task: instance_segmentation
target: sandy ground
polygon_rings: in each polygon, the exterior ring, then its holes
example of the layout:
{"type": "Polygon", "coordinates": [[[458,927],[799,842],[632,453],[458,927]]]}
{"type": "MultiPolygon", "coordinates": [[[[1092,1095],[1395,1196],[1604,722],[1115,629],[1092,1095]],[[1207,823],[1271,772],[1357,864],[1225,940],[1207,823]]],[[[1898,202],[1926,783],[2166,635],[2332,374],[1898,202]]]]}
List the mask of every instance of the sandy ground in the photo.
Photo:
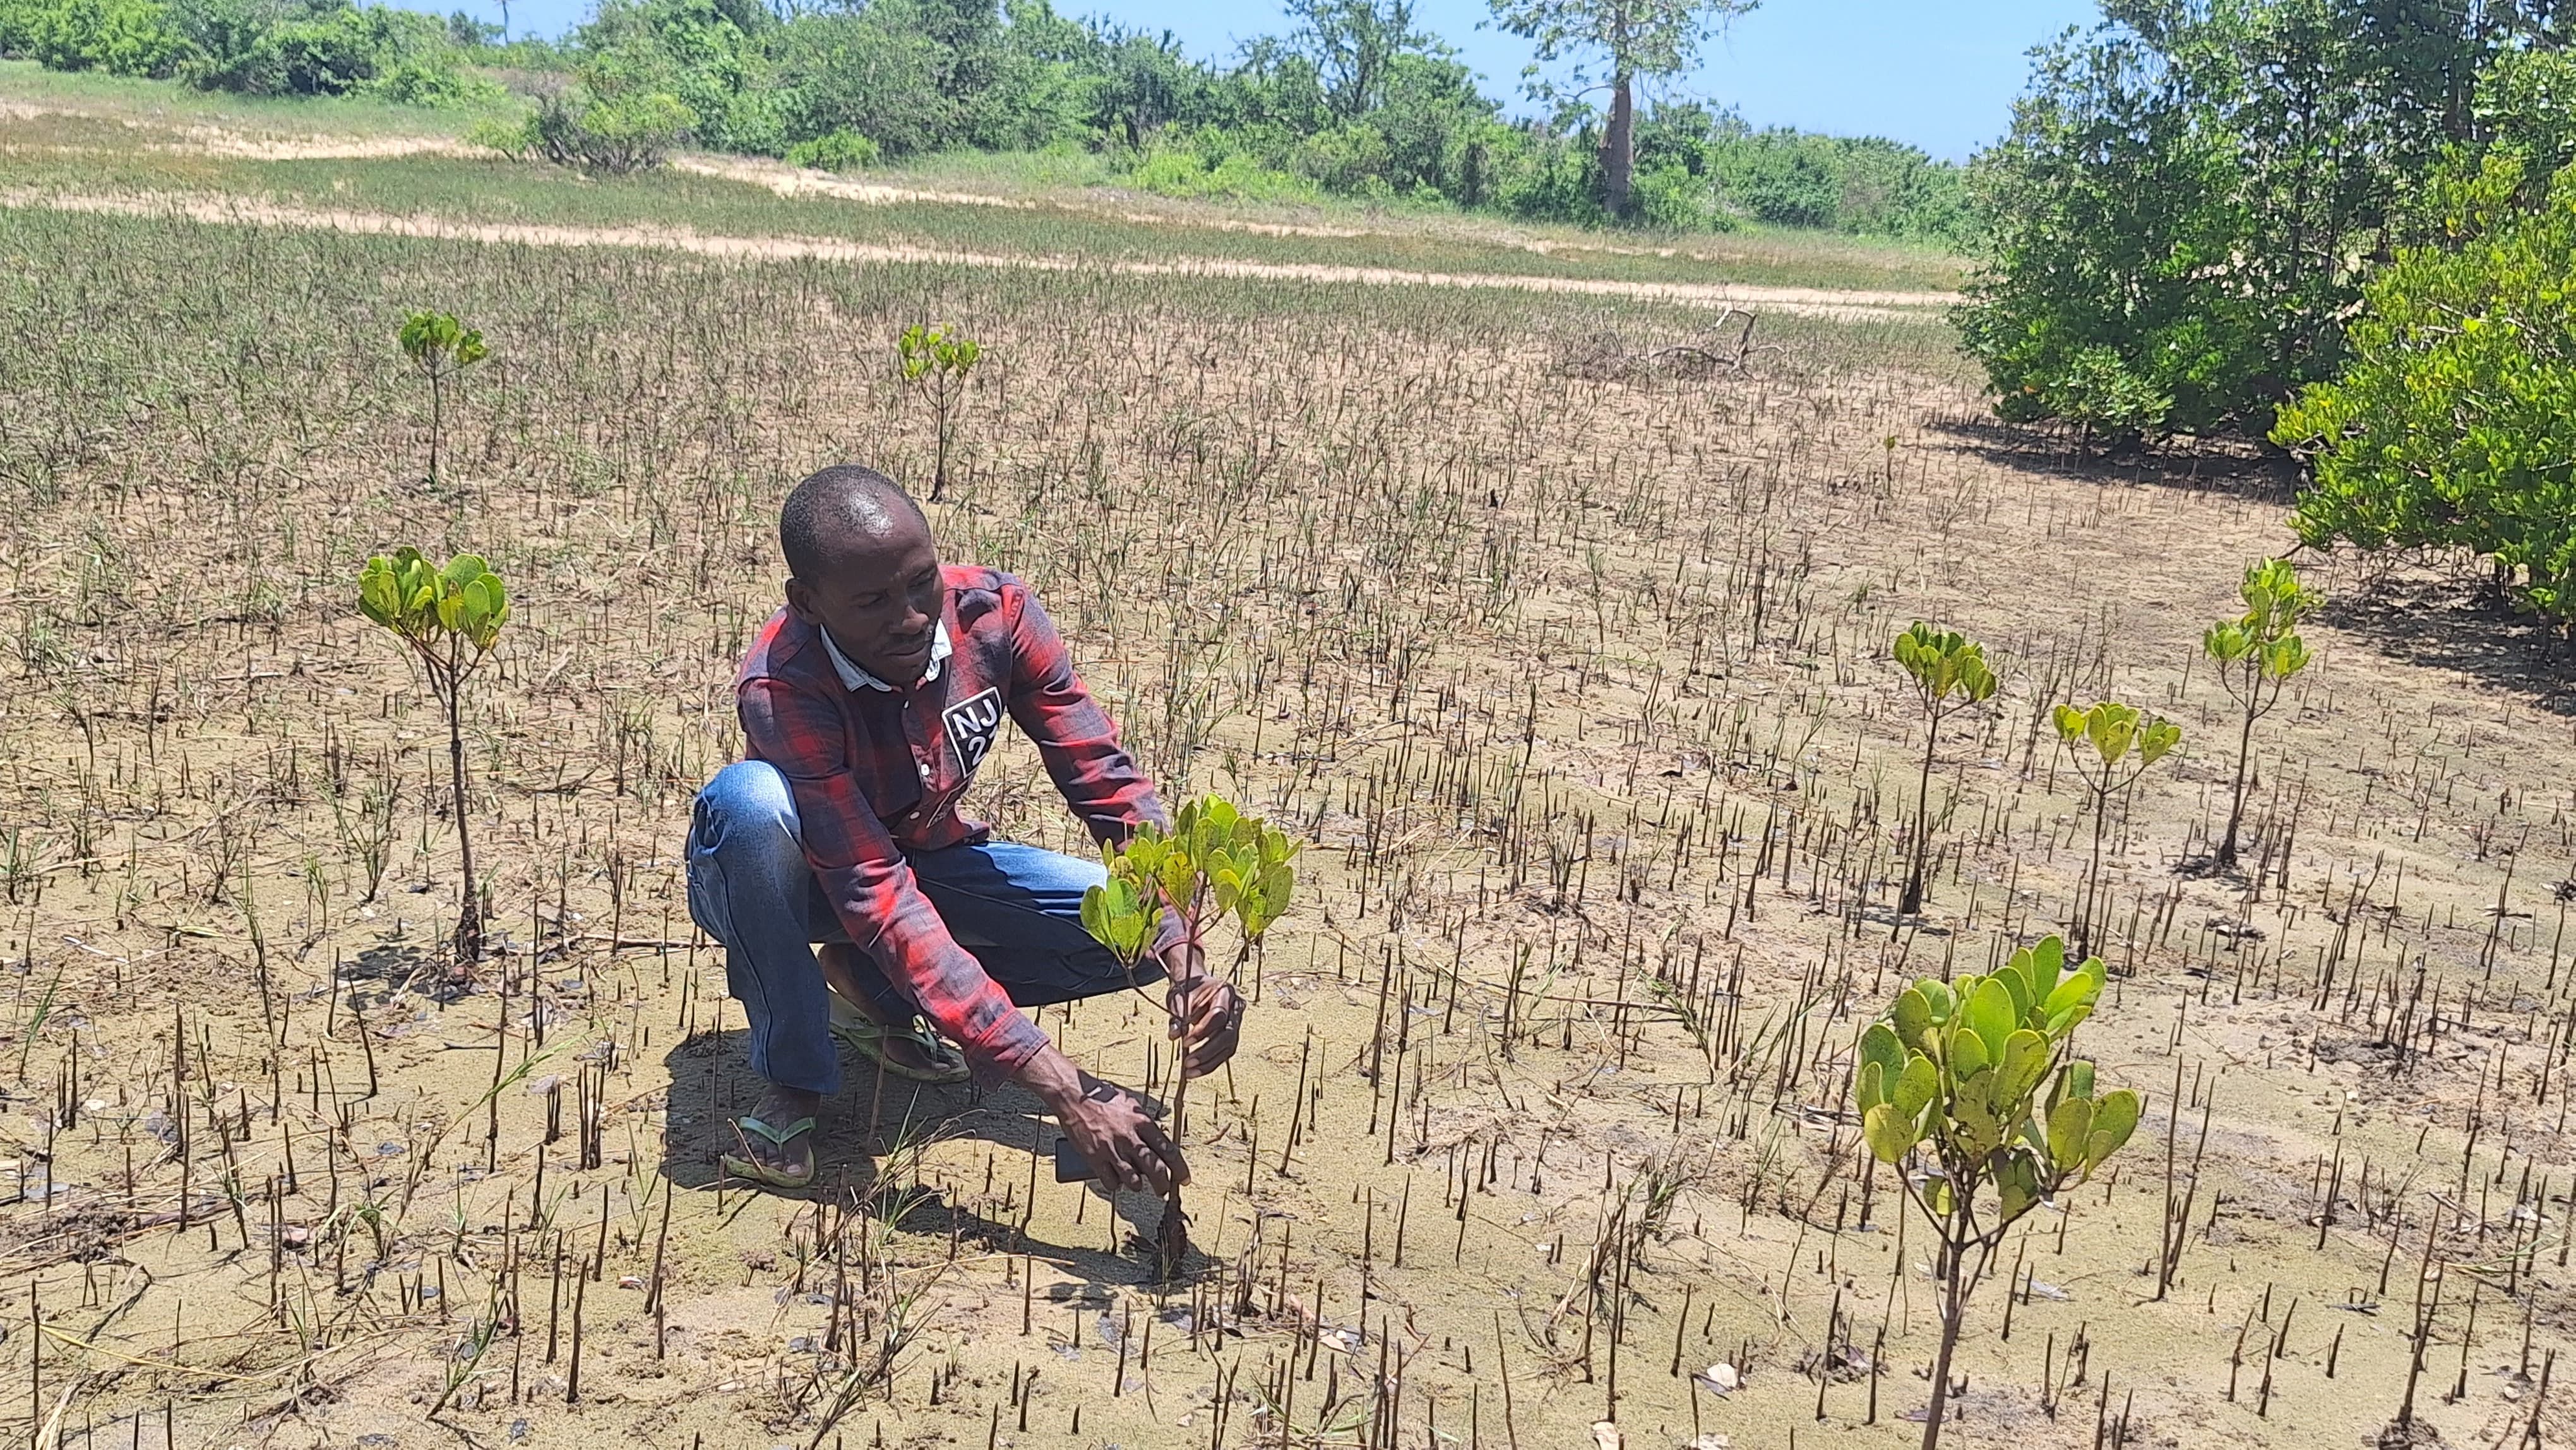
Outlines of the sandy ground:
{"type": "Polygon", "coordinates": [[[228,127],[201,125],[185,128],[177,141],[156,144],[151,149],[265,161],[351,159],[382,159],[416,155],[471,156],[485,153],[452,138],[419,136],[248,135],[228,127]]]}
{"type": "MultiPolygon", "coordinates": [[[[1029,291],[992,301],[967,481],[933,516],[947,549],[1037,578],[1093,683],[1167,782],[1187,768],[1299,826],[1307,895],[1246,975],[1257,1000],[1240,1057],[1192,1095],[1194,1274],[1154,1285],[1131,1236],[1157,1208],[1049,1181],[1046,1125],[1025,1094],[849,1083],[824,1131],[828,1186],[799,1197],[722,1184],[713,1163],[756,1091],[717,953],[688,929],[674,852],[695,783],[734,749],[724,681],[777,590],[766,512],[812,438],[917,472],[928,427],[875,358],[917,301],[853,255],[664,246],[742,265],[624,268],[577,236],[547,266],[425,241],[397,282],[472,292],[509,365],[455,402],[454,494],[426,491],[397,359],[343,344],[382,309],[360,292],[320,331],[147,356],[215,359],[208,378],[60,400],[44,367],[8,400],[52,472],[13,475],[0,702],[0,963],[10,975],[8,1169],[0,1413],[69,1447],[246,1445],[1352,1446],[1386,1405],[1394,1446],[1583,1447],[1606,1417],[1626,1447],[1908,1444],[1918,1435],[1933,1304],[1921,1224],[1851,1163],[1849,1041],[1906,975],[1967,969],[2067,922],[2094,822],[2040,724],[2048,704],[2114,695],[2180,718],[2187,749],[2112,808],[2105,954],[2119,977],[2083,1046],[2150,1108],[2118,1171],[2061,1197],[2005,1248],[1973,1309],[1956,1446],[2225,1446],[2357,1446],[2387,1422],[2419,1363],[2418,1412],[2453,1445],[2576,1430],[2544,1367],[2571,1342],[2568,896],[2576,734],[2563,661],[2445,575],[2313,562],[2316,666],[2257,734],[2256,846],[2236,873],[2195,867],[2231,775],[2232,717],[2193,651],[2246,560],[2286,546],[2281,479],[2229,452],[2079,467],[1943,380],[1822,363],[1714,380],[1571,378],[1546,337],[1391,343],[1368,320],[1196,317],[1179,285],[1131,317],[1029,291]],[[346,610],[347,573],[364,550],[464,526],[509,566],[520,613],[470,746],[500,947],[469,991],[441,991],[434,950],[458,873],[435,785],[445,742],[396,654],[346,610]],[[1917,616],[1967,628],[2007,661],[2006,691],[1944,732],[1931,792],[1944,851],[1921,919],[1887,911],[1922,735],[1884,641],[1917,616]],[[349,865],[370,785],[399,788],[383,890],[361,899],[349,865]],[[841,260],[829,288],[768,255],[841,260]]],[[[1039,1018],[1081,1062],[1135,1083],[1163,1068],[1153,1007],[1117,997],[1039,1018]]],[[[1078,849],[1032,753],[1001,749],[971,803],[1014,838],[1078,849]]],[[[245,225],[194,230],[159,265],[244,307],[236,279],[303,275],[245,225]]],[[[413,236],[409,220],[315,212],[208,220],[413,236]]],[[[166,199],[69,198],[85,216],[140,216],[166,199]]]]}

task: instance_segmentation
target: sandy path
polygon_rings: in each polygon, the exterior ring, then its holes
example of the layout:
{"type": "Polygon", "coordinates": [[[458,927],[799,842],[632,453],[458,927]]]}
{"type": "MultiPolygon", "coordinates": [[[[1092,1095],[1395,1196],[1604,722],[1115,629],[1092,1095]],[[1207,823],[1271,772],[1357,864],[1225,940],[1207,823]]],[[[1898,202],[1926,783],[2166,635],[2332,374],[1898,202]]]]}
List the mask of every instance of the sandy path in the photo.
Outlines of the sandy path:
{"type": "Polygon", "coordinates": [[[316,134],[274,136],[248,135],[222,127],[201,125],[187,128],[178,142],[155,144],[150,149],[181,154],[201,154],[252,160],[384,159],[416,155],[472,158],[490,154],[485,150],[445,136],[340,136],[316,134]]]}
{"type": "MultiPolygon", "coordinates": [[[[1206,214],[1179,215],[1106,204],[1096,194],[1035,198],[1003,196],[982,192],[922,189],[859,179],[755,157],[706,153],[676,155],[667,162],[673,170],[760,187],[782,197],[827,197],[865,205],[920,203],[967,205],[1026,211],[1052,209],[1105,217],[1140,225],[1273,236],[1331,239],[1421,236],[1420,232],[1393,228],[1261,220],[1206,214]]],[[[1598,239],[1570,240],[1523,236],[1504,228],[1470,226],[1457,239],[1541,255],[1586,255],[1679,258],[1721,267],[1743,255],[1718,255],[1679,246],[1620,245],[1598,239]]],[[[1954,294],[1937,294],[1942,305],[1959,300],[1954,294]]]]}
{"type": "Polygon", "coordinates": [[[1099,259],[960,251],[793,236],[727,236],[663,227],[580,227],[543,224],[451,221],[440,217],[315,208],[234,198],[160,194],[90,195],[21,190],[0,192],[0,206],[105,215],[178,217],[199,222],[438,238],[549,247],[621,246],[717,257],[832,260],[866,263],[922,263],[1045,271],[1098,271],[1116,275],[1234,278],[1364,286],[1433,286],[1639,298],[1708,307],[1742,307],[1846,321],[1919,319],[1956,298],[1950,293],[1840,290],[1731,283],[1662,283],[1481,273],[1441,273],[1377,267],[1199,258],[1161,260],[1099,259]]]}

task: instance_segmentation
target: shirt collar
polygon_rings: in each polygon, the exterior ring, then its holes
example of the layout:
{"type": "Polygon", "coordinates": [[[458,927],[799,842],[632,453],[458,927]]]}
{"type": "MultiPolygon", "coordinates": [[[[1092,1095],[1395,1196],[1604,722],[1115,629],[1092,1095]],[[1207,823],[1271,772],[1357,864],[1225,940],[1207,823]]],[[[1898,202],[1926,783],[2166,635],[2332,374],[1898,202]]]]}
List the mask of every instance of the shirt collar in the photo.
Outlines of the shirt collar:
{"type": "MultiPolygon", "coordinates": [[[[817,627],[835,671],[847,691],[855,692],[865,688],[887,693],[898,693],[900,687],[888,683],[848,659],[838,647],[827,628],[817,627]]],[[[928,662],[919,683],[929,683],[938,680],[944,662],[954,651],[944,620],[937,622],[928,662]]]]}

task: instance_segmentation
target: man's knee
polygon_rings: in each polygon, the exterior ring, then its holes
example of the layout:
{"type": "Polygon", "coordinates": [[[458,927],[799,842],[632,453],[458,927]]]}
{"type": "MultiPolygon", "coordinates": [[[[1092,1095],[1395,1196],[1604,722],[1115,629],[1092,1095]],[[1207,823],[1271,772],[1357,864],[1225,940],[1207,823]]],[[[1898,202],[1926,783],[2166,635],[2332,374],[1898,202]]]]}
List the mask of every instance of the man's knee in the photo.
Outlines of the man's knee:
{"type": "Polygon", "coordinates": [[[713,932],[715,926],[700,907],[700,899],[720,880],[722,893],[729,898],[767,888],[785,892],[806,870],[793,794],[784,775],[766,762],[744,761],[725,767],[700,791],[694,811],[689,854],[693,914],[713,932]]]}
{"type": "Polygon", "coordinates": [[[784,775],[766,761],[744,760],[725,767],[699,792],[694,813],[693,844],[698,851],[726,856],[749,851],[766,855],[797,846],[798,822],[792,791],[784,775]]]}
{"type": "Polygon", "coordinates": [[[688,903],[692,919],[721,942],[740,947],[741,912],[751,912],[755,920],[773,917],[800,888],[805,870],[792,794],[784,775],[765,762],[745,761],[727,767],[703,788],[696,801],[688,848],[688,903]]]}

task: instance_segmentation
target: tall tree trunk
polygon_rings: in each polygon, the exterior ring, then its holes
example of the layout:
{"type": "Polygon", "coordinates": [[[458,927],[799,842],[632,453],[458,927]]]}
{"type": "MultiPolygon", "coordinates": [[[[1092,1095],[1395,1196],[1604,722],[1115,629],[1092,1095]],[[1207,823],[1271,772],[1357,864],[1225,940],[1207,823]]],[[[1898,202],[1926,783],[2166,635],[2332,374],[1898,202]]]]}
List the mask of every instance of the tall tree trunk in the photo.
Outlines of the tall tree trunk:
{"type": "Polygon", "coordinates": [[[1623,219],[1630,214],[1634,158],[1633,137],[1633,98],[1632,77],[1623,70],[1615,77],[1610,112],[1599,152],[1603,181],[1603,206],[1614,217],[1623,219]]]}

